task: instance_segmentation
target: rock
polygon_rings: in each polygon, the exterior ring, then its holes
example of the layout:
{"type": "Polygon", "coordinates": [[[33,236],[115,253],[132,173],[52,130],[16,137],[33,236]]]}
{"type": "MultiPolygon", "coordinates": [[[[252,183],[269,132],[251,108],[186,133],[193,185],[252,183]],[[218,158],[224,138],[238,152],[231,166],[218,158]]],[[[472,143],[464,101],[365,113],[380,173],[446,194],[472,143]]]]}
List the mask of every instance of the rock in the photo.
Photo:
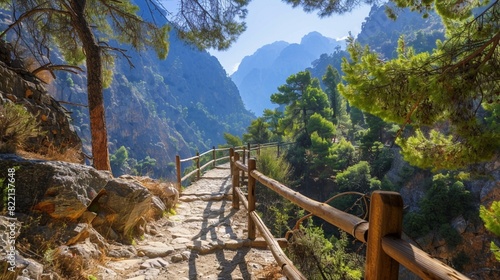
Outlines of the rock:
{"type": "Polygon", "coordinates": [[[160,274],[160,269],[154,268],[147,268],[149,269],[141,270],[127,276],[132,277],[133,278],[129,278],[126,280],[153,280],[157,279],[159,274],[160,274]]]}
{"type": "Polygon", "coordinates": [[[176,254],[171,257],[171,261],[174,263],[178,263],[183,261],[184,259],[183,255],[181,254],[176,254]]]}
{"type": "MultiPolygon", "coordinates": [[[[20,233],[21,228],[22,224],[15,218],[10,217],[6,216],[0,216],[0,243],[2,247],[1,253],[8,251],[15,250],[16,247],[10,246],[12,240],[16,240],[20,233]]],[[[0,261],[4,261],[4,255],[2,254],[0,257],[0,261]]]]}
{"type": "Polygon", "coordinates": [[[111,178],[109,173],[98,171],[89,166],[62,162],[34,160],[27,160],[11,154],[0,154],[0,176],[6,176],[8,169],[16,166],[18,167],[15,173],[16,187],[16,193],[23,194],[32,194],[30,195],[20,195],[16,196],[16,212],[29,214],[34,210],[47,213],[53,218],[62,219],[76,220],[86,211],[89,204],[95,197],[98,191],[102,189],[111,178]]]}
{"type": "Polygon", "coordinates": [[[43,265],[34,260],[29,258],[25,258],[19,255],[16,259],[17,264],[22,267],[21,274],[23,276],[30,280],[33,279],[40,280],[42,276],[43,272],[43,265]]]}
{"type": "Polygon", "coordinates": [[[169,245],[159,242],[150,242],[146,245],[136,246],[137,251],[141,253],[150,258],[164,257],[174,252],[174,249],[169,245]]]}
{"type": "MultiPolygon", "coordinates": [[[[26,71],[23,76],[9,69],[2,63],[0,63],[0,75],[2,78],[0,85],[0,104],[7,102],[12,102],[23,105],[33,116],[38,116],[41,130],[46,133],[35,138],[30,139],[26,145],[25,149],[34,152],[45,155],[50,153],[54,153],[64,155],[61,157],[74,162],[83,163],[82,143],[70,121],[70,116],[67,110],[63,107],[53,98],[48,93],[46,89],[40,81],[32,74],[26,71]],[[56,134],[51,133],[53,131],[60,132],[56,134]]],[[[0,49],[5,53],[9,53],[8,48],[4,48],[5,44],[1,44],[0,49]]]]}
{"type": "Polygon", "coordinates": [[[64,279],[55,272],[51,272],[49,273],[43,273],[41,279],[42,280],[62,280],[64,279]]]}
{"type": "Polygon", "coordinates": [[[113,270],[102,266],[98,266],[99,271],[97,272],[98,279],[105,279],[110,280],[119,279],[118,274],[114,271],[113,270]]]}
{"type": "Polygon", "coordinates": [[[188,260],[191,256],[191,251],[183,251],[181,254],[183,258],[183,260],[188,260]]]}
{"type": "Polygon", "coordinates": [[[112,246],[112,248],[113,249],[109,250],[108,255],[109,257],[120,258],[132,258],[136,256],[137,254],[137,250],[132,246],[128,246],[125,245],[121,246],[112,246]]]}
{"type": "MultiPolygon", "coordinates": [[[[109,181],[101,192],[97,201],[99,217],[104,219],[104,224],[109,224],[112,229],[123,238],[127,238],[131,237],[136,226],[143,223],[142,218],[150,209],[151,206],[152,196],[148,190],[138,183],[129,182],[119,179],[115,179],[109,181]]],[[[97,216],[92,224],[98,228],[99,222],[96,222],[97,216]]]]}
{"type": "Polygon", "coordinates": [[[158,235],[159,233],[159,232],[155,225],[153,224],[147,224],[146,227],[146,232],[151,235],[154,236],[158,235]]]}
{"type": "Polygon", "coordinates": [[[174,239],[170,242],[173,244],[185,244],[191,242],[191,240],[187,238],[179,237],[174,239]]]}
{"type": "Polygon", "coordinates": [[[167,210],[172,208],[178,203],[179,197],[179,193],[177,189],[170,183],[166,183],[153,179],[149,177],[136,177],[128,175],[124,175],[119,178],[123,178],[127,180],[134,180],[139,182],[147,188],[156,196],[162,201],[165,206],[167,210]]]}
{"type": "Polygon", "coordinates": [[[197,240],[193,242],[193,244],[188,245],[188,248],[197,251],[201,254],[207,254],[219,249],[223,248],[224,244],[223,242],[219,240],[215,240],[210,242],[203,240],[197,240]]]}
{"type": "Polygon", "coordinates": [[[129,260],[125,260],[113,262],[108,263],[107,266],[111,269],[115,271],[125,271],[139,266],[143,261],[142,259],[127,259],[129,260]]]}
{"type": "Polygon", "coordinates": [[[452,220],[451,225],[455,230],[461,234],[462,234],[466,231],[468,224],[468,223],[464,218],[464,217],[460,215],[460,216],[452,220]]]}
{"type": "Polygon", "coordinates": [[[153,259],[149,259],[144,262],[140,267],[141,269],[154,268],[164,268],[168,266],[169,265],[168,262],[161,258],[155,258],[153,259]]]}
{"type": "Polygon", "coordinates": [[[162,217],[166,211],[167,209],[166,205],[163,202],[159,197],[155,196],[152,197],[151,210],[151,215],[154,219],[158,219],[162,217]]]}
{"type": "Polygon", "coordinates": [[[100,258],[102,254],[97,245],[98,244],[91,243],[89,239],[86,239],[85,242],[80,243],[73,245],[68,248],[72,255],[75,256],[80,256],[83,261],[84,267],[85,268],[87,268],[88,264],[92,261],[91,260],[100,258]]]}
{"type": "Polygon", "coordinates": [[[167,206],[167,207],[171,208],[177,204],[179,199],[179,193],[177,189],[172,184],[166,185],[168,184],[163,184],[164,190],[165,190],[165,194],[168,198],[168,202],[166,202],[167,206]]]}

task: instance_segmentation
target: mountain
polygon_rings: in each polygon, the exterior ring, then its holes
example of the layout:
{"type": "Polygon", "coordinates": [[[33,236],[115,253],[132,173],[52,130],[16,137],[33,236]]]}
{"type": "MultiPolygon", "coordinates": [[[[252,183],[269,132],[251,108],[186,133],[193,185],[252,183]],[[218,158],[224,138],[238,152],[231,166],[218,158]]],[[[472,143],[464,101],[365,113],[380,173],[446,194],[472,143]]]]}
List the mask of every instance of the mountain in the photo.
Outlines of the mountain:
{"type": "MultiPolygon", "coordinates": [[[[167,59],[163,61],[158,59],[153,51],[137,53],[129,49],[126,53],[134,67],[130,67],[127,59],[117,59],[113,72],[113,82],[110,88],[105,90],[106,123],[108,130],[110,155],[123,146],[127,149],[128,157],[122,166],[114,166],[114,173],[119,174],[127,172],[147,173],[154,176],[169,177],[173,175],[173,164],[176,154],[186,157],[192,156],[197,151],[204,151],[220,144],[225,144],[224,133],[228,132],[235,135],[241,135],[254,117],[250,112],[245,109],[237,88],[228,76],[216,58],[185,43],[176,36],[175,32],[170,33],[170,49],[167,59]]],[[[84,73],[77,75],[66,73],[59,73],[53,85],[55,98],[73,104],[86,104],[86,85],[84,73]]],[[[90,134],[87,108],[79,106],[67,105],[72,114],[74,124],[88,152],[90,152],[90,134]]]]}
{"type": "Polygon", "coordinates": [[[317,32],[311,32],[302,38],[300,44],[290,44],[286,42],[280,41],[264,46],[259,49],[253,54],[244,58],[235,73],[231,77],[234,82],[237,85],[246,108],[257,115],[261,115],[264,109],[277,107],[270,100],[270,95],[277,92],[277,87],[283,84],[287,77],[310,66],[312,61],[318,58],[322,54],[327,53],[331,53],[339,49],[343,42],[333,39],[325,37],[317,32]]]}

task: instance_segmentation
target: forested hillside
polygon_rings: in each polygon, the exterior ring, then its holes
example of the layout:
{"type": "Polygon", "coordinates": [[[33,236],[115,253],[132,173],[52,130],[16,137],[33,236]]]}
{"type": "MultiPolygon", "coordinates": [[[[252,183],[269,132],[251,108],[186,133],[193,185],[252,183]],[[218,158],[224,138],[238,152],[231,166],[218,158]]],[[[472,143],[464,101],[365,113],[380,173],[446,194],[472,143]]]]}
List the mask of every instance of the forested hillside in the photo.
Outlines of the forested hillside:
{"type": "MultiPolygon", "coordinates": [[[[126,59],[116,60],[111,88],[105,90],[105,102],[110,145],[110,154],[114,154],[123,146],[118,155],[112,156],[112,166],[116,174],[131,173],[150,174],[154,176],[168,177],[173,174],[172,164],[177,153],[184,157],[193,155],[198,150],[202,151],[224,143],[223,132],[241,134],[249,123],[253,116],[245,109],[237,89],[215,57],[184,43],[172,32],[170,36],[170,50],[166,61],[159,60],[153,52],[137,53],[131,50],[127,52],[134,67],[132,69],[126,59]],[[127,152],[127,159],[123,159],[125,148],[127,152]]],[[[75,104],[86,104],[85,79],[84,74],[76,75],[61,72],[53,85],[58,100],[75,104]]],[[[87,148],[90,140],[87,111],[86,107],[66,105],[71,112],[74,123],[87,148]]]]}
{"type": "MultiPolygon", "coordinates": [[[[270,100],[285,110],[265,110],[263,116],[255,119],[242,137],[242,142],[261,143],[272,141],[294,142],[278,163],[267,154],[258,158],[258,169],[290,185],[303,194],[319,201],[325,201],[339,209],[363,217],[367,210],[362,197],[377,189],[400,192],[405,203],[404,229],[405,237],[430,254],[472,278],[483,279],[498,279],[499,264],[494,257],[499,239],[488,233],[479,217],[479,207],[483,209],[500,198],[498,159],[498,124],[492,119],[498,119],[498,95],[492,97],[497,103],[474,101],[477,107],[473,120],[464,117],[462,121],[484,133],[486,141],[478,137],[479,142],[467,144],[459,133],[467,128],[453,128],[461,125],[458,116],[467,111],[463,108],[455,113],[448,106],[451,100],[441,105],[447,89],[434,92],[430,86],[425,94],[412,87],[418,84],[421,88],[433,78],[429,73],[438,68],[437,62],[425,60],[434,50],[447,45],[436,40],[445,41],[445,29],[440,16],[431,12],[425,17],[408,9],[395,9],[397,20],[393,21],[387,17],[386,8],[374,6],[366,20],[358,37],[350,39],[348,49],[321,55],[311,66],[284,79],[270,100]],[[426,112],[435,107],[444,110],[433,114],[443,114],[434,123],[426,117],[426,112]],[[490,156],[482,159],[462,152],[476,148],[490,156]],[[429,94],[436,94],[423,104],[413,95],[418,92],[422,101],[429,94]],[[464,146],[449,155],[446,148],[452,148],[464,146]],[[435,67],[427,72],[419,71],[431,64],[435,67]],[[398,143],[407,143],[402,149],[398,143]]],[[[345,279],[359,279],[363,267],[355,253],[362,252],[363,246],[349,245],[337,229],[329,227],[321,219],[315,219],[313,224],[309,223],[303,231],[307,233],[296,252],[291,252],[293,260],[311,259],[320,260],[321,265],[300,261],[309,278],[318,277],[329,270],[349,276],[345,279]],[[315,249],[336,247],[336,252],[315,249]]],[[[274,225],[275,234],[281,237],[302,213],[292,205],[263,191],[268,202],[259,206],[269,224],[274,225]]],[[[498,79],[496,85],[470,90],[473,97],[475,91],[484,90],[483,94],[488,96],[498,89],[498,79]]],[[[414,279],[406,270],[402,270],[401,279],[414,279]]],[[[447,85],[452,84],[438,78],[436,89],[441,81],[447,85]]],[[[445,56],[440,52],[436,59],[445,56]]],[[[493,54],[492,63],[497,62],[493,54]]],[[[448,79],[460,79],[455,76],[448,79]]]]}

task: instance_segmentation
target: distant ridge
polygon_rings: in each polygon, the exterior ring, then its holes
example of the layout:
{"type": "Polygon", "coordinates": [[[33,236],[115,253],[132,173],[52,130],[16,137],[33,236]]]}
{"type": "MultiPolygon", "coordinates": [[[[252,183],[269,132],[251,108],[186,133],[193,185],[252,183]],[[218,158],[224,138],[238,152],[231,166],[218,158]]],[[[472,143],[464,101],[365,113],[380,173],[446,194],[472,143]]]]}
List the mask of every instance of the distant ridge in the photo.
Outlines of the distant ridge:
{"type": "Polygon", "coordinates": [[[237,86],[246,108],[258,116],[262,115],[263,110],[267,108],[274,108],[277,106],[271,103],[270,98],[271,94],[277,92],[277,87],[285,83],[286,78],[292,74],[311,66],[311,62],[319,58],[321,54],[333,52],[343,44],[343,41],[339,41],[324,36],[318,32],[311,32],[302,38],[300,44],[295,43],[291,44],[283,41],[278,41],[264,46],[260,48],[253,54],[244,58],[235,73],[230,76],[237,86]]]}

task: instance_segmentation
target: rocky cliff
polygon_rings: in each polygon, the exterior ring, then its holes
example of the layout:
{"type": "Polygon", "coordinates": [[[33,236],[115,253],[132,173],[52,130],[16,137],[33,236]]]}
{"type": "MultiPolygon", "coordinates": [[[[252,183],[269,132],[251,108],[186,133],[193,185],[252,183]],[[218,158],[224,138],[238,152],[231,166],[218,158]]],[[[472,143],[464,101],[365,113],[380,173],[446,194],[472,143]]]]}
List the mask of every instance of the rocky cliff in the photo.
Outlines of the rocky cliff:
{"type": "Polygon", "coordinates": [[[12,50],[11,46],[3,41],[0,41],[0,105],[8,103],[18,104],[24,106],[38,121],[41,132],[38,137],[29,139],[25,146],[25,150],[35,153],[48,156],[58,154],[67,160],[83,162],[83,158],[81,154],[82,144],[73,126],[70,122],[69,113],[64,107],[49,94],[44,83],[34,75],[25,70],[23,63],[19,58],[14,58],[12,54],[12,50]]]}
{"type": "MultiPolygon", "coordinates": [[[[174,175],[170,164],[174,162],[176,153],[186,157],[193,156],[197,151],[204,151],[218,145],[225,144],[224,133],[228,132],[235,135],[241,135],[254,117],[244,107],[237,88],[229,78],[216,58],[182,42],[172,32],[170,38],[170,50],[166,60],[160,61],[153,52],[137,53],[131,50],[127,51],[133,65],[132,69],[126,59],[119,57],[113,70],[113,84],[104,92],[110,152],[112,154],[123,145],[127,149],[131,168],[135,164],[149,158],[157,162],[147,172],[157,177],[169,177],[174,175]]],[[[90,137],[86,104],[86,79],[84,73],[77,75],[66,73],[59,73],[53,85],[55,99],[84,106],[67,105],[84,145],[85,150],[89,153],[90,137]]]]}

